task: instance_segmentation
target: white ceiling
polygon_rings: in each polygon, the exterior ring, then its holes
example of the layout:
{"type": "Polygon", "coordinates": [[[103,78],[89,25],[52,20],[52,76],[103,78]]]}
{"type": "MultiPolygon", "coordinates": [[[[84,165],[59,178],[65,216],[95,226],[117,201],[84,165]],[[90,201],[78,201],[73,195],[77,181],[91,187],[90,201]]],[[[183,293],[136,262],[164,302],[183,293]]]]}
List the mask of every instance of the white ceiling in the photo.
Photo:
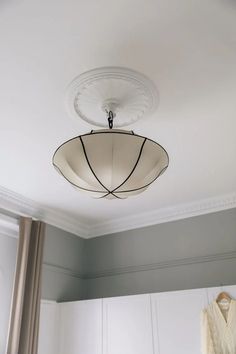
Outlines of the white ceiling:
{"type": "Polygon", "coordinates": [[[122,223],[122,218],[133,218],[141,213],[157,212],[171,208],[209,200],[236,192],[236,137],[236,2],[232,0],[121,0],[117,1],[109,0],[39,0],[7,0],[0,2],[0,159],[1,163],[0,186],[29,198],[41,205],[80,221],[89,226],[107,222],[122,223]],[[70,118],[66,112],[64,99],[65,89],[72,79],[79,74],[98,66],[127,66],[145,74],[155,82],[160,94],[160,105],[158,111],[150,118],[131,127],[137,132],[156,140],[166,148],[170,157],[169,169],[144,194],[125,200],[95,200],[75,190],[53,169],[51,162],[52,155],[57,146],[67,139],[90,130],[90,126],[70,118]]]}

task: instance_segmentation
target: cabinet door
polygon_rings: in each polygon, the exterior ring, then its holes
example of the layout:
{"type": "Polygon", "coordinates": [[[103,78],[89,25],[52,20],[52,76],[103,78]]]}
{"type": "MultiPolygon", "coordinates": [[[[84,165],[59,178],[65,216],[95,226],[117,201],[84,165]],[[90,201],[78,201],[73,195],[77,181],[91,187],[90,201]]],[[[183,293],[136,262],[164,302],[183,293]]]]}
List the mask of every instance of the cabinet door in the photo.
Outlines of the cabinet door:
{"type": "Polygon", "coordinates": [[[90,300],[86,301],[82,301],[60,304],[60,354],[102,354],[102,300],[90,300]]]}
{"type": "Polygon", "coordinates": [[[200,322],[200,316],[201,310],[207,305],[207,298],[205,289],[199,290],[183,291],[155,294],[151,295],[153,316],[154,339],[155,345],[155,353],[162,354],[201,354],[200,322]]]}
{"type": "Polygon", "coordinates": [[[104,342],[103,354],[153,354],[153,342],[152,333],[151,316],[150,295],[139,295],[137,296],[131,296],[112,298],[103,300],[103,344],[104,342]]]}
{"type": "Polygon", "coordinates": [[[58,323],[59,319],[59,311],[58,306],[56,302],[48,301],[41,301],[40,318],[39,333],[38,354],[58,354],[58,347],[59,327],[58,323]]]}

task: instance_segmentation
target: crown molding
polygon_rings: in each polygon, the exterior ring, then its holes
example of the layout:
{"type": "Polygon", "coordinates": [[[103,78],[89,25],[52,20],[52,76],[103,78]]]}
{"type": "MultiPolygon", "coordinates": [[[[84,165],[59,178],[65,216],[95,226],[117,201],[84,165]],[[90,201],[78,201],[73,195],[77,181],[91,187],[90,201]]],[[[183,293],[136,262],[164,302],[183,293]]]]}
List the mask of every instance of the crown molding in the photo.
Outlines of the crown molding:
{"type": "Polygon", "coordinates": [[[74,234],[78,236],[86,238],[88,235],[88,226],[80,221],[76,218],[65,214],[65,213],[48,208],[41,205],[32,200],[12,191],[0,186],[0,209],[8,212],[14,215],[19,216],[29,216],[36,219],[39,219],[44,222],[51,225],[62,229],[66,231],[74,234]]]}
{"type": "Polygon", "coordinates": [[[233,208],[236,208],[236,193],[231,193],[233,194],[229,194],[217,197],[195,201],[195,202],[177,205],[173,207],[164,208],[160,209],[129,216],[92,225],[90,227],[89,233],[90,237],[94,237],[102,235],[116,233],[125,231],[159,224],[183,219],[206,214],[216,212],[233,208]]]}
{"type": "MultiPolygon", "coordinates": [[[[29,216],[41,220],[50,225],[57,227],[81,237],[86,238],[91,238],[108,234],[116,233],[125,231],[154,225],[182,219],[201,215],[220,211],[233,208],[236,208],[236,193],[229,194],[221,196],[179,205],[172,207],[155,210],[115,219],[95,224],[87,223],[80,221],[77,217],[73,217],[59,211],[41,205],[30,199],[0,186],[0,209],[17,216],[29,216]]],[[[11,217],[7,216],[0,221],[4,233],[16,237],[17,231],[17,221],[13,221],[11,217]]]]}

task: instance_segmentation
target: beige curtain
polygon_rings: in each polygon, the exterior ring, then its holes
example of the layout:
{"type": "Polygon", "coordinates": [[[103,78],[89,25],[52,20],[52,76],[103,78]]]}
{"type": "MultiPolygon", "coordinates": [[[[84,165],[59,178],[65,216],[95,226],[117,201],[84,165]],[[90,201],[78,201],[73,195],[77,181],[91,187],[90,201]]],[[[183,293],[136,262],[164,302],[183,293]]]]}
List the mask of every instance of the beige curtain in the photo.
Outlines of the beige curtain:
{"type": "Polygon", "coordinates": [[[20,226],[18,246],[15,280],[13,294],[11,314],[9,331],[7,349],[7,354],[37,354],[39,322],[40,307],[41,289],[41,283],[42,263],[45,227],[44,223],[38,221],[34,221],[30,218],[20,218],[20,226]]]}

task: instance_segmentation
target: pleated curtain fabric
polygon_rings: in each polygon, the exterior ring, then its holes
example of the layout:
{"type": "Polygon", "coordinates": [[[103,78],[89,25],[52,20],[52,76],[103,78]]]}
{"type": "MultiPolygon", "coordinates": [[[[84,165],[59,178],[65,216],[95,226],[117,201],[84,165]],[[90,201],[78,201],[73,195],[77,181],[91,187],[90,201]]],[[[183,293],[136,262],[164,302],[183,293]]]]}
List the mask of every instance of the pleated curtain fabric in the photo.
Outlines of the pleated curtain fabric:
{"type": "Polygon", "coordinates": [[[20,222],[19,236],[16,267],[16,269],[12,303],[11,314],[7,348],[7,354],[37,354],[38,346],[39,321],[40,313],[41,285],[42,264],[45,233],[45,224],[39,221],[34,221],[30,218],[21,217],[20,222]]]}

